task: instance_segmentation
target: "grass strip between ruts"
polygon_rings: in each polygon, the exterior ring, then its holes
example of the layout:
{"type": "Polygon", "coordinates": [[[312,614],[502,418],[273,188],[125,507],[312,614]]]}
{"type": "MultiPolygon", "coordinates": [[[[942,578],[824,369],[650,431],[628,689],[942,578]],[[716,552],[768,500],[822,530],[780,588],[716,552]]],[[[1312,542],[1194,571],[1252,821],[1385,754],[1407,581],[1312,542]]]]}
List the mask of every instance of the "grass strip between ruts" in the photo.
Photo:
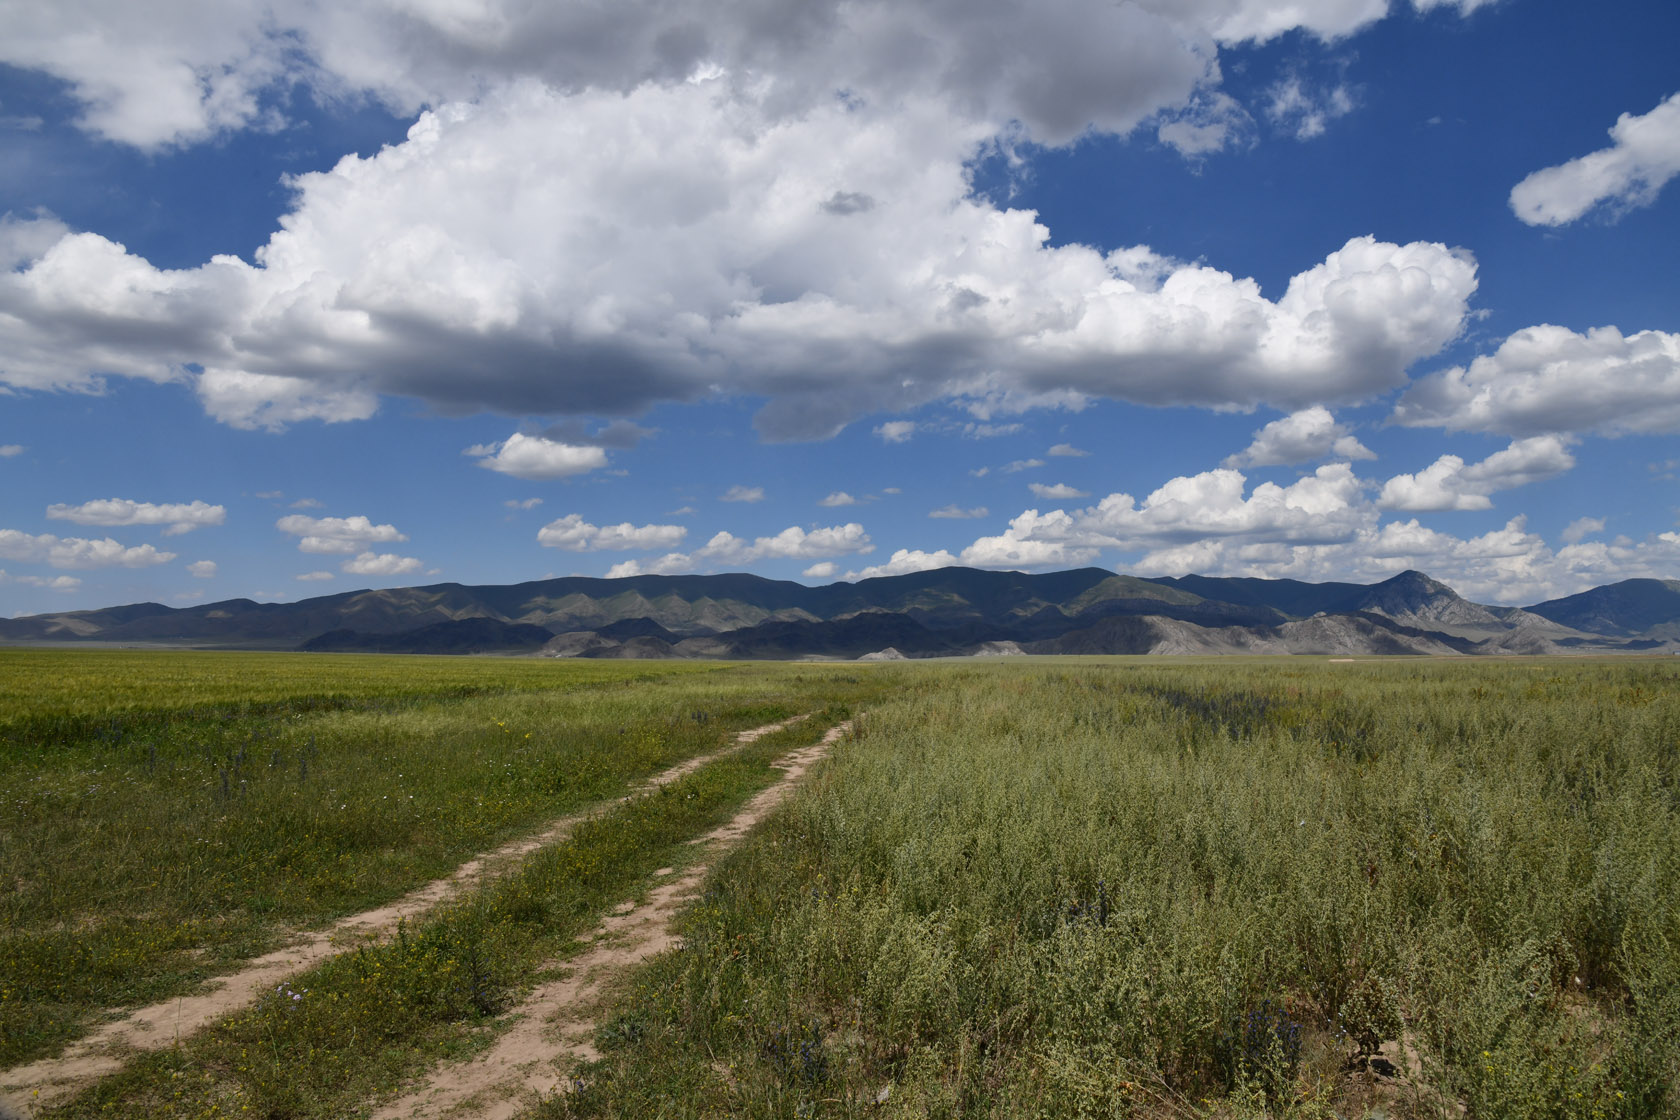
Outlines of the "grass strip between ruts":
{"type": "Polygon", "coordinates": [[[793,745],[811,742],[847,714],[831,707],[809,721],[762,738],[680,780],[579,825],[569,839],[531,856],[518,870],[384,942],[348,952],[292,980],[254,1006],[167,1050],[140,1055],[124,1069],[43,1117],[182,1117],[259,1116],[273,1119],[362,1115],[376,1099],[443,1056],[459,1057],[488,1044],[499,1027],[495,1017],[512,1006],[546,963],[575,951],[577,937],[598,923],[605,910],[641,888],[654,870],[693,858],[687,842],[722,823],[778,775],[770,764],[793,745]]]}

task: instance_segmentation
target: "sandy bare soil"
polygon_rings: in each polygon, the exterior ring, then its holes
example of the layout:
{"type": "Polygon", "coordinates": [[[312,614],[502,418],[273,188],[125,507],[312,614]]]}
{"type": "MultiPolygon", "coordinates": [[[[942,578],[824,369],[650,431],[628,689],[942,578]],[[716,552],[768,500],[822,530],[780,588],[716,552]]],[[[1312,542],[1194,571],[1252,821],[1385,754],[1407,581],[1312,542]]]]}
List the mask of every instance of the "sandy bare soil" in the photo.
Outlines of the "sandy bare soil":
{"type": "Polygon", "coordinates": [[[623,904],[590,935],[591,947],[568,963],[564,976],[534,990],[519,1008],[510,1013],[517,1021],[489,1050],[468,1061],[439,1067],[427,1082],[375,1112],[375,1120],[505,1120],[532,1106],[542,1095],[567,1091],[569,1072],[580,1062],[598,1057],[591,1040],[608,1003],[607,997],[638,963],[675,946],[674,918],[696,893],[712,865],[791,793],[798,779],[851,728],[849,720],[829,730],[819,743],[791,753],[775,764],[786,772],[775,784],[759,793],[729,822],[694,843],[706,845],[705,853],[696,863],[654,888],[642,905],[623,904]]]}
{"type": "MultiPolygon", "coordinates": [[[[547,845],[563,840],[578,823],[600,810],[592,809],[554,820],[539,831],[472,858],[448,876],[425,885],[387,905],[343,918],[326,929],[301,933],[288,946],[247,962],[239,971],[214,980],[206,991],[133,1010],[72,1043],[59,1055],[0,1072],[0,1118],[8,1105],[28,1115],[31,1108],[55,1104],[119,1069],[133,1052],[163,1048],[246,1006],[293,975],[359,943],[392,935],[400,922],[414,918],[547,845]]],[[[681,778],[723,754],[807,718],[808,714],[741,732],[728,748],[675,765],[646,781],[623,799],[640,795],[681,778]]]]}

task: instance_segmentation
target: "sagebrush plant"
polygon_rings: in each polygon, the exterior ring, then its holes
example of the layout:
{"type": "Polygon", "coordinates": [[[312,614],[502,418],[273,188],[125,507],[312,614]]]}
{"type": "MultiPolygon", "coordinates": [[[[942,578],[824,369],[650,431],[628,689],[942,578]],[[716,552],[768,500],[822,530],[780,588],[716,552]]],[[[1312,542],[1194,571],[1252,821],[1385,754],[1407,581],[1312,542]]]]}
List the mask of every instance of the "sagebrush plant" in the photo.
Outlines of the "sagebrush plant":
{"type": "Polygon", "coordinates": [[[584,1074],[586,1089],[543,1106],[553,1116],[861,1115],[992,1116],[1324,1115],[1359,1106],[1352,1085],[1374,1063],[1398,1070],[1382,1106],[1389,1116],[1673,1117],[1680,1062],[1680,692],[1675,668],[1658,661],[1364,662],[1116,660],[910,667],[893,699],[873,705],[856,738],[757,839],[727,862],[685,921],[683,948],[647,969],[622,1013],[641,1025],[636,1037],[602,1037],[606,1058],[584,1074]],[[827,1074],[821,1089],[788,1083],[764,1039],[796,1022],[822,1036],[827,1074]]]}

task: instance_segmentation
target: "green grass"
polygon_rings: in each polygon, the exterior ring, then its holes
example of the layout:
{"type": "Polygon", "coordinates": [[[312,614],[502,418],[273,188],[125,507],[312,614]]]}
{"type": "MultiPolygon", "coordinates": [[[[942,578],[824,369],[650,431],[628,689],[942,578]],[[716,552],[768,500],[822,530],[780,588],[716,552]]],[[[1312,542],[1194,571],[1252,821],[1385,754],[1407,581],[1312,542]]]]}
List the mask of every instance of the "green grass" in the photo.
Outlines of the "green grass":
{"type": "Polygon", "coordinates": [[[50,734],[83,734],[113,723],[139,729],[150,714],[165,717],[313,710],[453,698],[658,679],[728,670],[718,662],[663,663],[448,657],[397,657],[368,655],[0,648],[0,741],[26,733],[39,745],[51,745],[50,734]]]}
{"type": "Polygon", "coordinates": [[[541,969],[574,947],[573,939],[598,923],[608,908],[644,883],[657,867],[686,863],[695,850],[687,842],[728,819],[749,796],[779,776],[769,763],[795,743],[811,742],[846,713],[831,709],[805,724],[760,739],[679,781],[585,822],[566,841],[542,850],[511,875],[403,930],[397,939],[338,957],[293,979],[273,996],[169,1051],[146,1054],[80,1098],[45,1114],[52,1117],[202,1117],[252,1115],[275,1118],[332,1118],[366,1114],[371,1102],[439,1057],[482,1047],[507,1020],[495,1018],[512,1005],[541,969]]]}
{"type": "Polygon", "coordinates": [[[582,1093],[548,1102],[544,1117],[952,1117],[1359,1116],[1377,1106],[1390,1116],[1657,1117],[1680,1115],[1680,678],[1663,662],[1384,663],[1103,661],[907,668],[898,697],[873,705],[858,735],[786,810],[717,872],[707,897],[685,917],[683,949],[650,965],[599,1041],[607,1052],[582,1093]],[[1365,1097],[1352,1074],[1380,1045],[1399,1043],[1423,1069],[1411,1086],[1365,1097]]]}
{"type": "MultiPolygon", "coordinates": [[[[6,1064],[52,1049],[104,1007],[159,998],[270,944],[278,933],[385,900],[490,845],[728,740],[735,730],[826,705],[864,711],[858,734],[722,866],[683,923],[683,948],[650,964],[597,1038],[605,1053],[581,1093],[545,1103],[544,1117],[1304,1117],[1680,1117],[1680,667],[1658,659],[1328,663],[1304,659],[1070,659],[869,666],[682,666],[225,655],[67,655],[3,654],[44,684],[12,687],[0,718],[0,1051],[6,1064]],[[1377,1051],[1421,1070],[1402,1087],[1360,1088],[1377,1051]]],[[[679,788],[625,805],[386,946],[333,960],[277,997],[170,1051],[148,1054],[61,1115],[353,1117],[432,1060],[487,1045],[511,1000],[579,933],[769,779],[768,758],[821,732],[813,722],[706,767],[679,788]]]]}
{"type": "Polygon", "coordinates": [[[386,901],[450,870],[471,855],[552,818],[608,797],[678,761],[725,746],[737,732],[873,688],[868,673],[822,674],[788,668],[466,659],[219,654],[0,651],[5,701],[0,707],[0,1063],[11,1065],[56,1050],[104,1011],[164,999],[275,945],[278,936],[386,901]]]}

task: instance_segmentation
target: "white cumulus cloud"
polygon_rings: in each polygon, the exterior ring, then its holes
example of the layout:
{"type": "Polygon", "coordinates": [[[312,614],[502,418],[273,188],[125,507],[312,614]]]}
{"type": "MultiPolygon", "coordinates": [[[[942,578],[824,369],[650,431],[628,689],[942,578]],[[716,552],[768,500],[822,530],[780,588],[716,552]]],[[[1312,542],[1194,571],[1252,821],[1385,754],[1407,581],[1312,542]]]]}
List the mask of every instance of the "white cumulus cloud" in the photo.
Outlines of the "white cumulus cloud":
{"type": "MultiPolygon", "coordinates": [[[[254,428],[371,416],[382,394],[418,399],[449,413],[480,409],[516,415],[621,415],[726,393],[765,399],[755,425],[770,440],[826,438],[857,418],[945,399],[1056,408],[1097,396],[1161,405],[1293,408],[1387,391],[1461,332],[1476,285],[1474,260],[1441,244],[1352,239],[1269,298],[1253,280],[1135,246],[1108,251],[1057,243],[1032,211],[1001,208],[971,192],[967,164],[995,127],[958,116],[940,99],[853,103],[822,98],[796,116],[784,115],[770,87],[724,90],[711,83],[641,84],[628,91],[553,87],[526,80],[424,112],[404,142],[294,179],[294,208],[251,262],[222,256],[193,269],[161,269],[95,233],[63,233],[0,280],[0,378],[13,387],[98,389],[102,378],[194,379],[207,410],[227,423],[254,428]],[[869,195],[877,205],[843,214],[823,205],[839,192],[869,195]]],[[[604,465],[602,451],[515,436],[484,463],[523,477],[559,477],[604,465]]],[[[983,421],[966,434],[995,436],[1018,426],[983,421]]]]}
{"type": "Polygon", "coordinates": [[[1491,508],[1490,494],[1556,476],[1573,468],[1575,461],[1564,438],[1552,434],[1516,441],[1478,463],[1467,465],[1458,455],[1442,455],[1431,466],[1415,474],[1398,474],[1385,483],[1377,502],[1381,508],[1408,511],[1480,510],[1491,508]]]}
{"type": "MultiPolygon", "coordinates": [[[[624,0],[605,7],[525,4],[514,0],[396,3],[367,0],[281,5],[258,0],[136,6],[116,0],[63,0],[49,5],[11,5],[0,60],[62,79],[81,110],[79,125],[93,135],[150,150],[191,143],[240,128],[282,127],[286,101],[270,94],[300,85],[322,98],[369,95],[399,113],[474,95],[489,85],[527,80],[570,89],[630,90],[641,84],[709,79],[743,87],[770,83],[791,114],[843,88],[870,102],[932,96],[995,122],[1017,121],[1037,141],[1062,144],[1090,129],[1123,134],[1155,113],[1206,91],[1218,81],[1217,46],[1270,39],[1296,29],[1330,40],[1350,34],[1386,15],[1388,0],[1200,0],[1120,5],[1094,0],[1070,0],[1048,9],[1027,9],[1004,0],[977,0],[954,11],[937,0],[822,0],[792,8],[743,0],[721,0],[700,10],[648,0],[624,0]]],[[[841,207],[868,194],[854,189],[832,192],[841,207]]],[[[1459,0],[1465,11],[1483,0],[1459,0]]]]}
{"type": "Polygon", "coordinates": [[[1245,451],[1227,457],[1222,465],[1228,467],[1283,465],[1307,462],[1332,455],[1340,459],[1374,459],[1375,455],[1354,437],[1346,426],[1336,422],[1332,413],[1321,405],[1315,405],[1267,424],[1255,433],[1253,441],[1245,451]]]}
{"type": "Polygon", "coordinates": [[[276,529],[300,538],[298,547],[301,552],[320,554],[352,554],[363,552],[367,544],[405,542],[409,538],[390,524],[375,524],[365,516],[359,515],[347,518],[316,518],[300,514],[281,517],[276,523],[276,529]]]}
{"type": "Polygon", "coordinates": [[[693,571],[695,564],[689,555],[680,553],[671,553],[653,560],[634,559],[625,560],[610,567],[605,578],[621,578],[639,575],[672,575],[683,574],[693,571]]]}
{"type": "Polygon", "coordinates": [[[834,491],[818,502],[818,506],[830,508],[859,505],[859,500],[845,491],[834,491]]]}
{"type": "Polygon", "coordinates": [[[756,538],[750,543],[725,531],[717,533],[693,555],[700,560],[725,563],[748,563],[763,559],[815,559],[871,552],[874,546],[860,523],[848,523],[843,525],[806,530],[794,525],[773,536],[756,538]]]}
{"type": "Polygon", "coordinates": [[[956,565],[961,561],[946,550],[939,550],[930,553],[921,550],[899,549],[894,552],[887,562],[847,573],[844,578],[849,581],[907,574],[956,565]]]}
{"type": "Polygon", "coordinates": [[[887,443],[903,443],[908,441],[915,432],[917,425],[912,421],[889,421],[875,427],[872,432],[887,443]]]}
{"type": "Polygon", "coordinates": [[[113,498],[86,502],[79,505],[53,504],[46,509],[48,519],[66,520],[77,524],[117,527],[164,525],[164,535],[180,535],[201,527],[224,524],[226,514],[225,507],[196,500],[187,504],[158,504],[113,498]]]}
{"type": "Polygon", "coordinates": [[[1029,488],[1035,496],[1041,499],[1050,500],[1063,500],[1086,497],[1088,493],[1066,484],[1059,483],[1053,484],[1031,483],[1029,488]]]}
{"type": "MultiPolygon", "coordinates": [[[[217,420],[235,428],[250,430],[260,428],[279,433],[292,423],[313,419],[331,423],[367,420],[378,411],[378,395],[363,387],[322,384],[307,377],[239,369],[207,368],[194,379],[194,388],[205,411],[217,420]]],[[[123,371],[131,375],[161,379],[162,362],[129,361],[123,371]]],[[[169,302],[184,303],[200,298],[212,298],[219,293],[191,291],[169,302]]],[[[185,350],[166,361],[173,365],[190,358],[185,350]]],[[[121,249],[108,243],[95,255],[109,255],[109,249],[121,249]]],[[[120,312],[122,319],[140,312],[138,307],[120,312]]]]}
{"type": "Polygon", "coordinates": [[[537,540],[543,546],[577,552],[615,550],[651,550],[673,548],[686,536],[687,529],[681,526],[652,524],[637,526],[627,522],[608,526],[598,526],[585,521],[581,515],[573,513],[553,521],[538,531],[537,540]]]}
{"type": "Polygon", "coordinates": [[[1511,190],[1510,207],[1519,219],[1530,225],[1560,226],[1575,221],[1602,203],[1619,210],[1649,205],[1668,182],[1680,173],[1680,93],[1676,93],[1642,116],[1623,113],[1610,130],[1611,146],[1529,175],[1511,190]]]}
{"type": "Polygon", "coordinates": [[[1579,543],[1588,537],[1602,532],[1606,526],[1606,520],[1602,518],[1581,517],[1571,522],[1561,533],[1562,540],[1567,544],[1573,545],[1579,543]]]}
{"type": "Polygon", "coordinates": [[[218,572],[218,564],[213,561],[204,560],[189,563],[186,568],[194,578],[205,579],[214,578],[218,572]]]}
{"type": "Polygon", "coordinates": [[[377,554],[371,551],[365,551],[343,562],[340,567],[343,572],[356,575],[387,576],[399,575],[417,571],[424,566],[418,558],[404,557],[390,553],[377,554]]]}
{"type": "Polygon", "coordinates": [[[1205,541],[1320,543],[1343,539],[1375,519],[1375,511],[1362,496],[1364,485],[1345,462],[1326,465],[1287,487],[1265,482],[1246,494],[1246,479],[1239,471],[1223,469],[1174,478],[1148,495],[1141,503],[1127,493],[1112,493],[1093,506],[1069,512],[1028,510],[1011,520],[1004,533],[978,539],[960,554],[961,563],[979,567],[1018,568],[1079,566],[1090,563],[1104,551],[1153,552],[1205,541]]]}
{"type": "Polygon", "coordinates": [[[1680,432],[1680,334],[1652,330],[1624,336],[1616,327],[1600,327],[1581,334],[1559,326],[1543,325],[1520,330],[1507,338],[1494,353],[1419,379],[1403,394],[1393,414],[1399,424],[1524,436],[1547,432],[1648,433],[1680,432]]]}
{"type": "Polygon", "coordinates": [[[21,585],[66,592],[73,591],[81,586],[82,580],[76,577],[67,576],[45,577],[31,575],[13,576],[0,568],[0,583],[16,583],[21,585]]]}
{"type": "Polygon", "coordinates": [[[91,569],[113,567],[140,568],[168,563],[178,558],[175,553],[160,551],[150,544],[128,547],[113,539],[60,538],[52,534],[31,535],[17,530],[0,529],[0,559],[46,564],[59,569],[91,569]]]}
{"type": "Polygon", "coordinates": [[[652,560],[628,560],[612,566],[608,573],[609,578],[645,574],[681,574],[701,568],[742,567],[764,560],[820,560],[843,555],[866,554],[875,547],[860,523],[847,524],[807,530],[794,525],[772,536],[761,536],[748,541],[723,530],[717,533],[703,546],[689,553],[674,552],[652,560]]]}
{"type": "Polygon", "coordinates": [[[466,455],[478,457],[478,465],[520,479],[535,481],[560,479],[605,467],[608,461],[605,450],[598,446],[578,446],[516,432],[505,441],[487,445],[478,445],[466,450],[466,455]]]}

